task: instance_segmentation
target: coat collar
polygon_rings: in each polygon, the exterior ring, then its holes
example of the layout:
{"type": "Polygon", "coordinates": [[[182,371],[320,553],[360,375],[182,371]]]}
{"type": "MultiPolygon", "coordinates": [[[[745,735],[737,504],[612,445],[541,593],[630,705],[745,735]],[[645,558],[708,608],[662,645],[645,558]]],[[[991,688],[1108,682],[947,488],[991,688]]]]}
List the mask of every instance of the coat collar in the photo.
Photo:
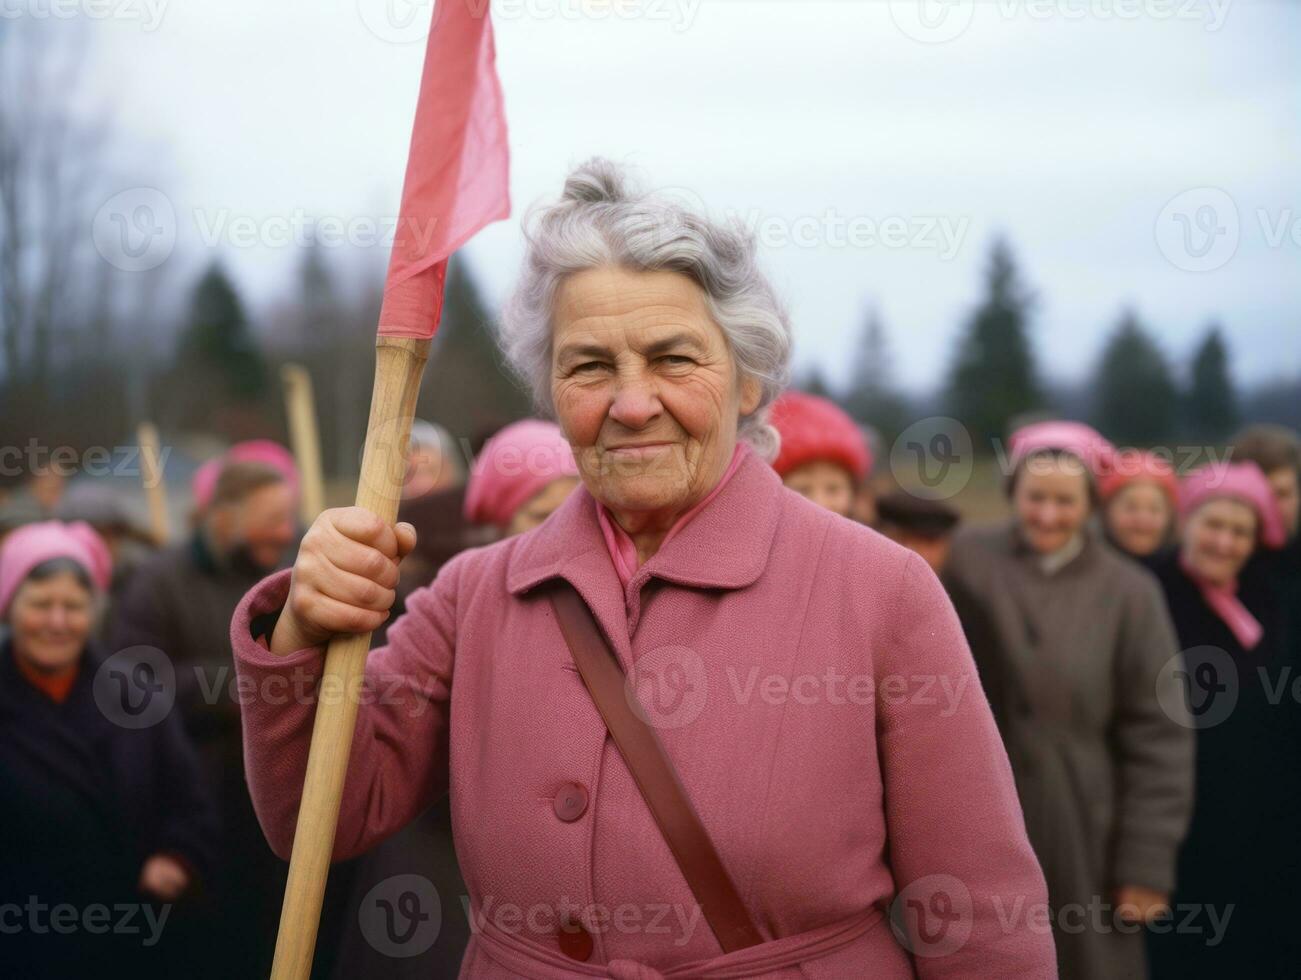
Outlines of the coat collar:
{"type": "MultiPolygon", "coordinates": [[[[744,588],[757,580],[766,566],[781,509],[781,496],[786,492],[774,470],[753,451],[749,451],[723,489],[635,573],[628,589],[637,591],[648,578],[655,577],[687,587],[729,589],[744,588]]],[[[600,528],[594,499],[585,486],[580,486],[543,525],[522,537],[511,558],[507,574],[507,588],[517,596],[546,580],[559,577],[569,580],[592,604],[596,593],[623,592],[600,528]]]]}

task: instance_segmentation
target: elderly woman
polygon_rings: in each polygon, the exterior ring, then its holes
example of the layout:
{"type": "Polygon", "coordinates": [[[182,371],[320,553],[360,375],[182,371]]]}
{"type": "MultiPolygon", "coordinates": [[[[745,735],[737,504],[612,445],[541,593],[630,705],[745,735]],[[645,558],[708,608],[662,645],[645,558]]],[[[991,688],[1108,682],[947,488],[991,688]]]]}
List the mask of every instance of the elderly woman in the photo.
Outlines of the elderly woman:
{"type": "Polygon", "coordinates": [[[1178,649],[1159,589],[1151,574],[1101,543],[1088,521],[1094,507],[1096,474],[1104,470],[1111,448],[1097,432],[1076,422],[1045,422],[1019,429],[1011,439],[1009,491],[1014,515],[1010,524],[966,531],[955,541],[945,573],[1008,750],[1032,841],[1043,867],[1054,912],[1061,977],[1095,980],[1145,977],[1144,944],[1137,921],[1159,917],[1174,884],[1175,852],[1186,830],[1192,795],[1193,733],[1166,710],[1179,703],[1176,682],[1162,671],[1178,649]]]}
{"type": "Polygon", "coordinates": [[[17,903],[0,922],[5,976],[165,976],[156,960],[171,904],[192,888],[201,872],[210,868],[209,843],[216,832],[212,808],[178,715],[150,716],[144,691],[125,687],[135,675],[131,664],[106,664],[107,655],[90,637],[112,569],[107,546],[87,524],[51,521],[27,525],[9,535],[0,549],[0,617],[9,630],[0,648],[0,810],[5,816],[0,853],[0,900],[17,903]],[[80,927],[82,913],[96,905],[107,908],[105,928],[80,927]],[[121,905],[130,905],[136,917],[131,932],[108,928],[121,917],[121,905]],[[66,915],[51,923],[54,907],[77,909],[77,925],[67,929],[66,915]]]}
{"type": "MultiPolygon", "coordinates": [[[[336,838],[336,857],[353,855],[393,832],[450,786],[455,835],[475,929],[460,975],[473,978],[672,977],[1052,977],[1052,937],[1040,927],[1046,894],[1017,805],[1011,773],[956,618],[935,576],[910,552],[787,491],[764,457],[773,447],[764,414],[786,377],[791,339],[785,317],[756,265],[752,239],[630,189],[612,164],[594,160],[570,174],[561,201],[535,214],[522,283],[505,313],[504,348],[572,444],[583,484],[538,529],[456,557],[409,605],[365,670],[383,694],[362,703],[336,838]],[[670,761],[642,792],[578,669],[603,657],[607,673],[629,672],[605,706],[626,696],[670,761]],[[674,808],[699,850],[671,851],[648,802],[682,794],[689,803],[674,808]],[[599,655],[561,629],[557,608],[595,617],[599,655]],[[886,921],[894,901],[901,941],[886,921]]],[[[326,512],[307,535],[294,570],[268,578],[245,598],[231,625],[241,675],[257,685],[296,672],[308,682],[322,670],[322,646],[335,632],[370,629],[384,619],[410,533],[354,508],[326,512]]],[[[314,714],[309,699],[284,704],[251,703],[244,713],[250,784],[269,841],[289,853],[314,714]]]]}
{"type": "Polygon", "coordinates": [[[871,468],[871,456],[864,436],[850,416],[828,399],[796,391],[787,391],[778,398],[770,409],[770,423],[780,436],[780,450],[773,464],[785,485],[815,503],[843,516],[849,517],[854,508],[856,495],[871,468]]]}
{"type": "Polygon", "coordinates": [[[570,446],[557,424],[537,419],[526,419],[505,427],[486,442],[471,472],[465,503],[465,518],[475,524],[491,526],[503,537],[521,533],[539,525],[559,507],[578,484],[578,469],[570,446]]]}
{"type": "Polygon", "coordinates": [[[1153,452],[1118,452],[1099,481],[1099,494],[1102,504],[1102,519],[1107,539],[1115,547],[1133,559],[1149,566],[1160,558],[1169,546],[1173,536],[1177,503],[1177,480],[1171,463],[1153,452]]]}
{"type": "Polygon", "coordinates": [[[1284,612],[1262,567],[1248,564],[1256,547],[1279,548],[1286,540],[1285,528],[1269,483],[1254,463],[1207,466],[1188,475],[1181,483],[1182,543],[1178,552],[1156,567],[1183,649],[1181,662],[1171,666],[1196,723],[1197,753],[1196,796],[1190,832],[1179,854],[1178,905],[1204,910],[1197,924],[1203,928],[1168,930],[1150,937],[1156,977],[1295,976],[1301,956],[1294,919],[1296,885],[1301,869],[1296,820],[1301,808],[1298,761],[1301,757],[1301,706],[1293,686],[1301,667],[1283,635],[1284,612]]]}

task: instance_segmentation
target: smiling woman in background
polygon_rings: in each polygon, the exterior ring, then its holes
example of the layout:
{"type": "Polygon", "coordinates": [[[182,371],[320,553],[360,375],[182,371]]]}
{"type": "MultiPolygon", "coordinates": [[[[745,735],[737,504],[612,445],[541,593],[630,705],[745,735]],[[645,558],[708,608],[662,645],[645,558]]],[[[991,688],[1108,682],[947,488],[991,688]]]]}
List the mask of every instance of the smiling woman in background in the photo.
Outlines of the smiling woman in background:
{"type": "Polygon", "coordinates": [[[1111,980],[1146,976],[1143,938],[1129,920],[1151,920],[1164,907],[1174,884],[1175,852],[1187,826],[1192,794],[1192,732],[1163,708],[1162,689],[1179,705],[1176,682],[1161,671],[1178,649],[1161,594],[1151,574],[1107,548],[1089,522],[1096,499],[1096,479],[1111,458],[1112,448],[1099,433],[1077,422],[1045,422],[1020,428],[1010,439],[1012,471],[1007,485],[1014,513],[1009,524],[965,531],[956,538],[945,573],[1011,759],[1032,843],[1043,867],[1055,916],[1059,972],[1067,980],[1111,980]],[[1102,922],[1088,910],[1102,907],[1102,922]]]}
{"type": "Polygon", "coordinates": [[[1108,541],[1128,556],[1150,567],[1170,545],[1173,538],[1177,500],[1177,480],[1170,462],[1150,452],[1119,452],[1099,481],[1099,493],[1102,503],[1102,519],[1108,541]]]}
{"type": "Polygon", "coordinates": [[[1295,921],[1295,893],[1301,870],[1297,828],[1301,805],[1301,708],[1293,686],[1301,668],[1283,635],[1284,614],[1263,566],[1249,566],[1249,560],[1258,547],[1279,548],[1286,542],[1286,530],[1269,483],[1254,463],[1207,466],[1186,476],[1179,487],[1184,536],[1179,551],[1157,567],[1183,650],[1178,676],[1197,725],[1196,797],[1190,833],[1180,852],[1177,898],[1181,905],[1214,910],[1225,928],[1215,936],[1183,930],[1151,936],[1154,971],[1161,978],[1296,976],[1301,954],[1295,921]]]}
{"type": "Polygon", "coordinates": [[[772,406],[769,420],[780,436],[780,450],[773,464],[784,484],[811,501],[842,516],[850,517],[858,494],[871,468],[870,452],[863,434],[850,416],[830,400],[798,391],[786,391],[772,406]]]}
{"type": "Polygon", "coordinates": [[[0,646],[0,809],[4,822],[0,837],[0,900],[26,906],[29,897],[47,908],[71,904],[80,915],[93,906],[132,905],[139,919],[135,935],[105,930],[50,928],[50,921],[15,924],[11,913],[5,916],[0,953],[0,970],[11,977],[168,976],[155,958],[166,948],[141,942],[150,935],[141,903],[173,903],[193,887],[200,872],[210,868],[209,849],[217,831],[210,798],[202,786],[195,756],[174,711],[155,724],[135,725],[125,707],[114,705],[113,673],[98,677],[107,656],[90,637],[112,569],[107,547],[87,524],[51,521],[27,525],[11,533],[0,547],[0,617],[10,630],[0,646]]]}
{"type": "Polygon", "coordinates": [[[465,518],[472,523],[494,527],[502,538],[537,527],[558,508],[578,484],[578,469],[570,446],[556,423],[536,419],[525,419],[504,427],[486,442],[471,471],[465,499],[465,518]]]}

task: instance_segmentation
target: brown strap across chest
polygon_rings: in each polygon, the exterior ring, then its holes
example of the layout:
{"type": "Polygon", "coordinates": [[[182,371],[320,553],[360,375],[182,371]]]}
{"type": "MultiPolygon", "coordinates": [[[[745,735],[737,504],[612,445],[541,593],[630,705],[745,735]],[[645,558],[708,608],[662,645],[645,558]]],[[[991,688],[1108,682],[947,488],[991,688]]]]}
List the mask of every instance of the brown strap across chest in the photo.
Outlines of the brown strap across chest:
{"type": "Polygon", "coordinates": [[[631,707],[623,670],[583,599],[568,583],[561,583],[550,592],[550,599],[564,637],[577,668],[674,857],[703,914],[724,951],[731,952],[763,942],[654,729],[631,707]]]}

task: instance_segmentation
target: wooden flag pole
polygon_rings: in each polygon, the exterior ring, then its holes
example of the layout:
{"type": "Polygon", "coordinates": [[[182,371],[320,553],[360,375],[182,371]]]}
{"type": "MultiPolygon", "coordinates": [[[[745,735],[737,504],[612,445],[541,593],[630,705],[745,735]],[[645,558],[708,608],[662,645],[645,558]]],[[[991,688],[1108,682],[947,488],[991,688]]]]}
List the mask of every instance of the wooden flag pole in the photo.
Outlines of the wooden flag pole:
{"type": "Polygon", "coordinates": [[[300,512],[304,525],[310,525],[324,508],[324,494],[320,446],[311,376],[304,366],[296,364],[286,364],[281,369],[292,448],[296,458],[301,482],[300,512]]]}
{"type": "MultiPolygon", "coordinates": [[[[335,839],[336,826],[352,740],[370,633],[334,637],[328,645],[320,686],[303,793],[298,816],[271,980],[309,980],[324,890],[335,839]]],[[[376,343],[375,381],[356,502],[390,524],[396,519],[406,464],[407,441],[430,341],[380,337],[376,343]]]]}
{"type": "Polygon", "coordinates": [[[141,456],[141,477],[149,511],[152,537],[158,546],[166,546],[170,537],[170,526],[161,461],[159,436],[156,426],[149,422],[141,422],[137,429],[137,438],[141,456]]]}

